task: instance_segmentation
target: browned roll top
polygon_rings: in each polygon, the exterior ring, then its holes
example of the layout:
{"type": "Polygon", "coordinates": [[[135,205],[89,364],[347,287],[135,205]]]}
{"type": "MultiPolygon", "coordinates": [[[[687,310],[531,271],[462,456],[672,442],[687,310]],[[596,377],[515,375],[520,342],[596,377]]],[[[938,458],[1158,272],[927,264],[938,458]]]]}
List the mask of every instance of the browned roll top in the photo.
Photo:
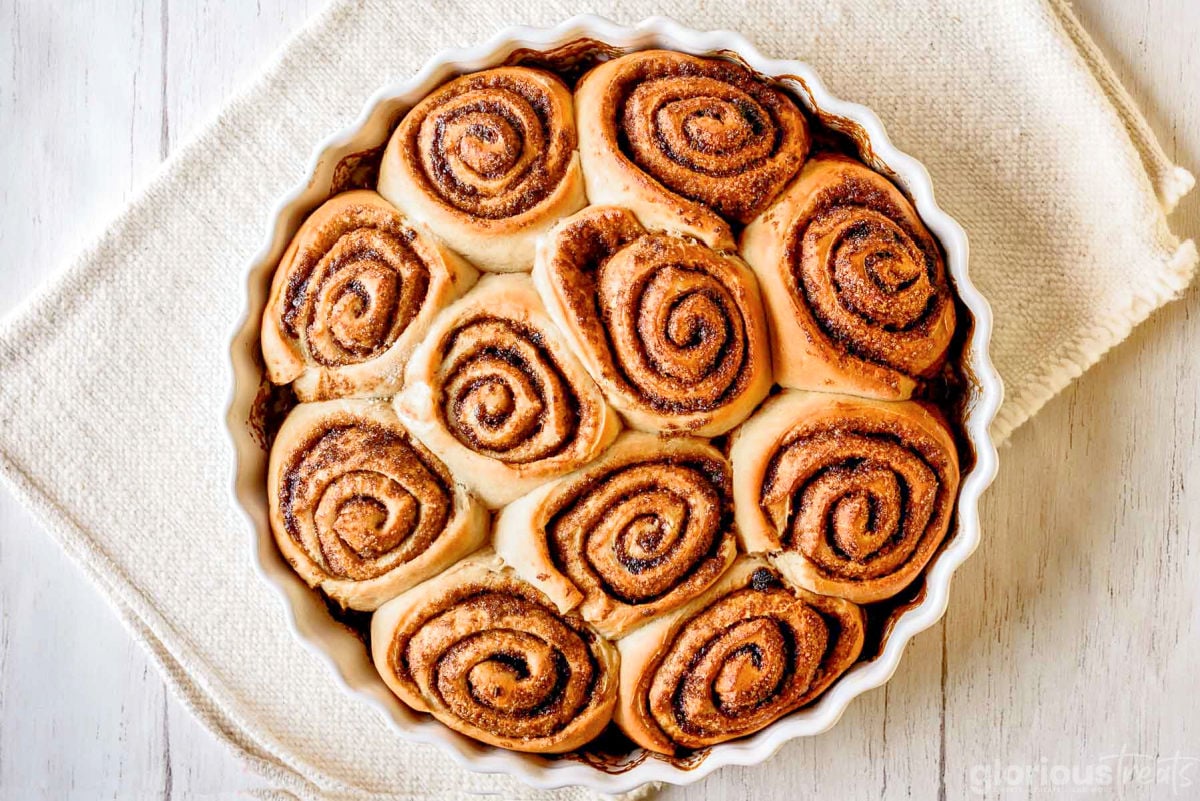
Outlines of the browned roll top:
{"type": "Polygon", "coordinates": [[[641,170],[682,197],[701,203],[727,219],[748,223],[799,170],[809,145],[806,123],[794,103],[783,93],[757,79],[748,69],[729,61],[698,58],[674,52],[652,51],[625,56],[606,76],[607,85],[597,124],[603,136],[641,170]]]}
{"type": "Polygon", "coordinates": [[[887,400],[904,400],[939,370],[954,336],[956,317],[953,295],[939,249],[907,198],[885,178],[857,162],[840,155],[824,154],[812,157],[777,202],[744,229],[740,250],[757,274],[771,319],[776,382],[786,387],[822,391],[838,391],[887,400]]]}
{"type": "Polygon", "coordinates": [[[415,235],[398,213],[380,205],[350,205],[310,234],[303,248],[297,249],[286,278],[281,327],[289,337],[302,341],[311,360],[327,368],[363,362],[386,352],[420,312],[430,284],[429,268],[412,246],[415,235]]]}
{"type": "MultiPolygon", "coordinates": [[[[566,323],[589,356],[583,360],[603,387],[614,387],[627,401],[609,400],[629,417],[640,407],[668,419],[662,428],[700,429],[711,423],[710,435],[729,429],[743,418],[769,385],[769,350],[761,303],[752,273],[741,263],[703,245],[671,235],[647,233],[627,210],[596,206],[563,223],[549,240],[547,264],[535,268],[535,280],[552,284],[548,294],[561,304],[566,323]],[[696,415],[691,422],[671,422],[669,418],[696,415]]],[[[631,417],[634,426],[648,427],[631,417]]]]}
{"type": "Polygon", "coordinates": [[[579,426],[579,401],[552,354],[544,346],[539,332],[513,320],[482,316],[457,326],[444,350],[443,367],[444,414],[448,428],[461,443],[476,452],[514,465],[554,457],[573,442],[579,426]]]}
{"type": "MultiPolygon", "coordinates": [[[[829,598],[786,587],[772,569],[740,561],[728,581],[722,581],[716,598],[708,598],[700,610],[689,610],[685,620],[676,623],[638,675],[636,685],[621,691],[629,694],[619,720],[640,743],[664,754],[699,748],[753,733],[818,696],[857,658],[863,640],[863,615],[855,605],[838,598],[829,598]]],[[[636,645],[628,650],[622,642],[622,658],[639,658],[636,645]]]]}
{"type": "Polygon", "coordinates": [[[748,358],[747,333],[738,299],[708,268],[715,257],[705,247],[664,236],[648,236],[638,240],[616,264],[610,261],[600,267],[597,288],[614,351],[620,359],[623,373],[646,402],[662,411],[710,411],[739,389],[745,378],[744,367],[748,358]]]}
{"type": "Polygon", "coordinates": [[[404,119],[400,131],[411,161],[420,165],[419,176],[426,192],[446,205],[478,219],[501,219],[516,216],[540,204],[563,181],[577,144],[568,95],[550,92],[545,84],[561,85],[558,79],[545,73],[521,68],[504,68],[468,75],[452,81],[423,100],[404,119]]]}
{"type": "Polygon", "coordinates": [[[672,593],[687,597],[713,581],[724,570],[723,545],[732,530],[731,488],[727,464],[697,454],[680,454],[629,463],[592,479],[560,508],[548,526],[554,560],[586,597],[602,594],[629,605],[647,605],[672,593]]]}
{"type": "Polygon", "coordinates": [[[958,485],[958,467],[952,439],[939,420],[913,403],[868,405],[865,401],[828,402],[826,410],[797,417],[792,430],[781,440],[767,463],[759,502],[784,552],[797,552],[805,558],[814,590],[836,592],[857,601],[875,600],[896,593],[923,567],[943,537],[953,511],[958,485]]]}
{"type": "Polygon", "coordinates": [[[475,288],[437,317],[424,342],[415,350],[406,370],[404,391],[395,399],[395,409],[418,438],[447,463],[457,479],[492,508],[500,508],[541,484],[585,464],[599,454],[616,435],[620,423],[547,314],[529,277],[525,275],[496,275],[484,277],[475,288]]]}
{"type": "Polygon", "coordinates": [[[279,506],[287,532],[332,578],[363,580],[374,578],[424,553],[446,528],[454,510],[453,483],[447,471],[411,440],[370,420],[346,420],[328,425],[315,433],[310,441],[296,450],[284,467],[279,488],[279,506]]]}
{"type": "MultiPolygon", "coordinates": [[[[386,652],[386,677],[406,702],[428,710],[448,725],[480,739],[519,750],[547,752],[566,751],[595,736],[608,721],[616,693],[612,647],[595,636],[577,617],[561,617],[535,589],[513,577],[493,572],[473,571],[460,569],[461,581],[424,584],[392,603],[403,608],[393,630],[375,630],[372,636],[391,637],[386,652]]],[[[389,616],[391,604],[378,614],[389,616]]]]}
{"type": "Polygon", "coordinates": [[[810,215],[797,221],[787,241],[787,256],[798,290],[802,292],[814,321],[830,340],[857,356],[915,377],[925,372],[945,351],[953,331],[953,305],[938,248],[922,226],[909,224],[908,213],[874,182],[851,175],[820,190],[810,215]]]}

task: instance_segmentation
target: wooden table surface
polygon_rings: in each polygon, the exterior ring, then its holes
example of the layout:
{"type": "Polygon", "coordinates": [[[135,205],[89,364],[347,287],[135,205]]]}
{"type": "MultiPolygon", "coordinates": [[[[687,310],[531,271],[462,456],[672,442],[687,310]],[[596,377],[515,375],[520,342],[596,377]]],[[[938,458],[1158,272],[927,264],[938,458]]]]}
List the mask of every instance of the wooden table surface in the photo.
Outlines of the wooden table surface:
{"type": "MultiPolygon", "coordinates": [[[[697,786],[665,792],[664,798],[855,798],[1068,797],[1102,781],[1097,798],[1200,798],[1200,432],[1200,289],[1153,318],[1016,434],[1002,454],[1002,473],[983,503],[984,544],[958,575],[946,620],[914,641],[892,683],[856,702],[833,733],[788,746],[764,769],[725,769],[697,786]]],[[[204,3],[163,0],[0,0],[0,254],[0,315],[14,306],[72,253],[295,27],[319,7],[321,0],[204,3]]],[[[22,508],[0,489],[0,798],[222,798],[260,785],[177,704],[100,596],[22,508]]],[[[1077,11],[1147,115],[1174,160],[1200,170],[1200,3],[1195,0],[1076,0],[1077,11]]],[[[1177,210],[1172,226],[1184,236],[1200,237],[1200,191],[1177,210]]]]}

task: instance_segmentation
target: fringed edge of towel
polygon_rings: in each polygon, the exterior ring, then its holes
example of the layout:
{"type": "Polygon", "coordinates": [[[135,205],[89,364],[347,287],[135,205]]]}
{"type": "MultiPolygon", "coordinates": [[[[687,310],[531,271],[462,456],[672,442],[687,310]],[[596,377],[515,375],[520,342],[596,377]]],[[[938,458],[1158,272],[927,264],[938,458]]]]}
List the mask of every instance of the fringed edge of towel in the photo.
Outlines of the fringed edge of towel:
{"type": "Polygon", "coordinates": [[[1194,278],[1200,255],[1192,239],[1178,244],[1172,254],[1158,266],[1158,279],[1132,295],[1126,307],[1096,321],[1094,325],[1060,346],[1056,357],[1048,360],[1046,364],[1019,395],[1007,397],[992,427],[993,437],[1002,444],[1016,428],[1031,417],[1063,389],[1096,363],[1111,349],[1129,336],[1132,330],[1163,305],[1180,297],[1194,278]]]}
{"type": "Polygon", "coordinates": [[[1064,32],[1074,45],[1096,81],[1115,108],[1143,162],[1164,212],[1169,214],[1183,197],[1195,186],[1195,178],[1189,171],[1174,163],[1167,154],[1134,100],[1125,88],[1101,50],[1076,17],[1067,0],[1049,0],[1048,4],[1064,32]]]}

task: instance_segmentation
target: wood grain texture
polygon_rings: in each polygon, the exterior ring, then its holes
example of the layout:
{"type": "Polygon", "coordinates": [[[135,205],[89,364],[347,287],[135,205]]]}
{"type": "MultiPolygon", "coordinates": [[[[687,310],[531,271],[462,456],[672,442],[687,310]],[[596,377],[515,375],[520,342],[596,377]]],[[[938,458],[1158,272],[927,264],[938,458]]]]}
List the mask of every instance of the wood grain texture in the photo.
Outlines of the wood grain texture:
{"type": "MultiPolygon", "coordinates": [[[[1018,433],[1002,455],[1002,473],[983,503],[984,545],[958,576],[946,620],[914,641],[892,683],[859,699],[830,734],[788,745],[767,767],[724,770],[700,784],[663,793],[668,799],[1063,797],[1049,775],[1059,764],[1083,772],[1102,764],[1146,764],[1132,756],[1200,758],[1200,583],[1200,449],[1196,448],[1200,405],[1200,289],[1159,313],[1018,433]],[[1034,772],[1011,787],[986,786],[991,773],[1016,766],[1034,772]]],[[[0,0],[0,156],[10,173],[0,185],[1,314],[16,304],[111,216],[179,142],[319,4],[320,0],[196,3],[189,0],[0,0]]],[[[257,787],[257,782],[179,707],[97,593],[12,499],[0,493],[0,798],[223,798],[257,787]]],[[[1077,0],[1077,10],[1177,162],[1200,169],[1200,6],[1193,0],[1077,0]]],[[[1168,763],[1189,787],[1121,782],[1100,798],[1200,797],[1200,763],[1168,763]]],[[[1173,216],[1174,229],[1200,238],[1200,194],[1192,194],[1173,216]]]]}

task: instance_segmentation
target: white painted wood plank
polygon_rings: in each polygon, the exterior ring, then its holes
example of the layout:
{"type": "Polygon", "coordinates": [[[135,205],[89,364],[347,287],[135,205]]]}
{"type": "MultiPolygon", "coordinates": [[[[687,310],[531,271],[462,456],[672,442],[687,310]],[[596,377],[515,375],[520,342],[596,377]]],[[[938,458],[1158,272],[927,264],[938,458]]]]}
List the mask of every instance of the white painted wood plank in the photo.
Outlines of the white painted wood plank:
{"type": "MultiPolygon", "coordinates": [[[[1200,291],[1161,313],[1020,432],[1005,453],[1002,475],[984,503],[985,544],[960,575],[946,622],[916,640],[890,685],[857,701],[833,733],[789,746],[765,768],[728,769],[696,786],[667,792],[666,798],[965,798],[998,768],[1033,766],[1033,782],[986,788],[985,797],[1057,797],[1038,773],[1058,764],[1084,771],[1111,753],[1200,756],[1200,704],[1194,674],[1200,659],[1200,601],[1194,575],[1200,556],[1200,451],[1195,447],[1200,406],[1195,351],[1200,339],[1200,291]]],[[[313,0],[212,4],[166,0],[48,3],[38,0],[0,0],[0,159],[19,168],[0,187],[0,252],[23,256],[0,266],[0,313],[15,304],[127,198],[132,188],[320,3],[313,0]]],[[[254,782],[165,692],[155,673],[95,593],[24,512],[5,497],[0,499],[0,798],[229,797],[254,782]]],[[[1199,7],[1191,0],[1078,0],[1078,10],[1177,161],[1200,168],[1199,7]]],[[[1177,231],[1200,237],[1200,196],[1191,196],[1174,217],[1177,231]]],[[[1164,797],[1169,788],[1125,784],[1120,798],[1164,797]]],[[[1196,796],[1200,768],[1175,766],[1195,783],[1178,797],[1196,796]]]]}
{"type": "MultiPolygon", "coordinates": [[[[15,167],[0,185],[0,252],[10,255],[0,268],[0,314],[12,307],[115,213],[186,132],[210,113],[313,8],[310,2],[202,4],[166,0],[52,3],[41,0],[0,0],[0,157],[0,163],[15,167]]],[[[155,670],[108,609],[106,603],[7,494],[0,501],[0,798],[228,797],[258,783],[167,694],[155,670]]]]}
{"type": "MultiPolygon", "coordinates": [[[[1200,293],[1194,288],[1183,301],[1163,310],[1015,436],[999,480],[984,502],[985,544],[963,572],[947,617],[947,798],[962,797],[982,786],[986,797],[1066,797],[1055,776],[1073,783],[1104,780],[1104,770],[1154,768],[1155,777],[1115,775],[1099,797],[1143,798],[1200,797],[1200,704],[1195,671],[1200,662],[1200,589],[1195,581],[1200,560],[1200,455],[1196,447],[1200,386],[1195,349],[1200,339],[1200,293]],[[1034,773],[1016,779],[1019,768],[1034,773]]],[[[1194,170],[1200,166],[1200,106],[1195,89],[1200,72],[1194,45],[1200,38],[1200,8],[1193,2],[1120,2],[1085,0],[1076,3],[1078,13],[1150,120],[1170,156],[1194,170]]],[[[1193,193],[1173,215],[1173,228],[1185,236],[1200,237],[1200,199],[1193,193]]]]}

